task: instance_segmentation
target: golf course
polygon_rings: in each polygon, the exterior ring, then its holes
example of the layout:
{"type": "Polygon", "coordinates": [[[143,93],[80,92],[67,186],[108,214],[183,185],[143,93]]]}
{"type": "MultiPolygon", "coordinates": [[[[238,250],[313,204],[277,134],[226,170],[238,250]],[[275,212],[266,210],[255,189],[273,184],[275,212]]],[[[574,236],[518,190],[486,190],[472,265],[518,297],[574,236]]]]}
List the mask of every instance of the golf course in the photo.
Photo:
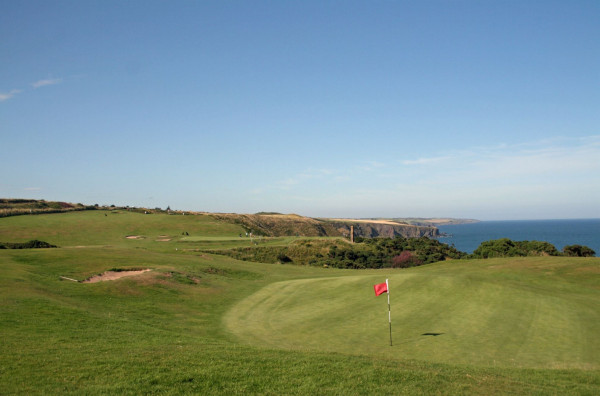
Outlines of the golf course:
{"type": "Polygon", "coordinates": [[[57,248],[25,249],[0,249],[0,395],[41,394],[176,394],[347,395],[352,394],[477,395],[600,395],[600,257],[532,257],[446,260],[416,267],[354,270],[303,265],[241,261],[213,251],[242,248],[286,246],[301,241],[333,240],[346,244],[344,238],[288,236],[248,237],[243,226],[208,214],[152,213],[105,209],[0,217],[0,243],[21,243],[33,240],[43,241],[57,248]],[[387,294],[376,297],[372,287],[389,279],[391,330],[389,326],[387,294]],[[89,283],[93,276],[108,276],[89,283]]]}

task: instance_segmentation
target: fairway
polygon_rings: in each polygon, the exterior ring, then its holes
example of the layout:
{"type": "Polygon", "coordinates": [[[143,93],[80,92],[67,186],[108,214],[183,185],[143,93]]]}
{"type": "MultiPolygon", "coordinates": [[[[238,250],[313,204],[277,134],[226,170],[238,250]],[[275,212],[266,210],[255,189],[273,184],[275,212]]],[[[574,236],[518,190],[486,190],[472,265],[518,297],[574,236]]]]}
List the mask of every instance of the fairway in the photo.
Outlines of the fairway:
{"type": "Polygon", "coordinates": [[[597,282],[600,269],[596,261],[547,259],[490,260],[440,264],[402,271],[389,271],[380,275],[361,275],[324,279],[293,280],[271,284],[238,303],[225,317],[227,328],[242,340],[252,344],[303,350],[316,350],[446,363],[473,364],[488,366],[600,369],[600,343],[597,336],[600,332],[600,295],[597,282]],[[394,346],[389,346],[387,307],[386,295],[375,298],[372,285],[383,281],[389,276],[391,295],[394,346]],[[584,287],[577,280],[583,274],[595,276],[596,282],[584,287]]]}
{"type": "MultiPolygon", "coordinates": [[[[408,269],[354,270],[240,261],[203,251],[203,247],[237,247],[250,242],[239,225],[219,221],[209,215],[183,216],[96,211],[0,218],[0,241],[21,242],[35,238],[60,246],[52,249],[0,249],[0,394],[38,394],[293,394],[459,394],[597,394],[600,390],[600,350],[597,336],[600,332],[600,260],[553,257],[482,260],[455,260],[408,269]],[[386,295],[374,297],[373,285],[390,279],[394,346],[389,346],[386,295]],[[85,280],[112,270],[136,275],[93,283],[79,283],[64,279],[85,280]]],[[[263,245],[282,246],[297,243],[297,237],[263,238],[263,245]]]]}

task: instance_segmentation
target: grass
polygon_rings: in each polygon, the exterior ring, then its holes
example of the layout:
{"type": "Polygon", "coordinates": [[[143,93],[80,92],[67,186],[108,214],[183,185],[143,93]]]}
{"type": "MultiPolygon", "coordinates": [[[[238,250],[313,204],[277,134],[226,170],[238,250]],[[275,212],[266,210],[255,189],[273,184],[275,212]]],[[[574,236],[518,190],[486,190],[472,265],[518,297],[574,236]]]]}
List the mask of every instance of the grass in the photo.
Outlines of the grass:
{"type": "Polygon", "coordinates": [[[0,222],[0,242],[23,242],[33,239],[39,239],[63,247],[79,247],[102,246],[149,249],[156,251],[174,251],[182,237],[199,237],[237,238],[240,233],[245,232],[240,226],[219,221],[208,215],[184,215],[146,214],[124,211],[99,211],[71,212],[67,213],[29,216],[19,216],[2,218],[0,222]],[[139,239],[127,239],[126,236],[139,236],[139,239]],[[181,235],[187,232],[189,236],[181,235]]]}
{"type": "Polygon", "coordinates": [[[596,369],[600,368],[600,341],[596,336],[600,331],[600,297],[597,286],[584,287],[576,278],[583,272],[600,274],[597,260],[572,260],[556,258],[514,260],[508,268],[502,267],[508,260],[483,260],[434,265],[403,271],[389,271],[392,306],[394,348],[388,346],[387,301],[373,298],[372,285],[385,279],[383,274],[347,276],[330,279],[317,278],[273,283],[237,304],[226,316],[227,327],[245,342],[297,349],[325,350],[340,353],[385,356],[391,359],[414,359],[442,363],[476,364],[483,366],[596,369]],[[530,269],[539,262],[547,263],[543,270],[553,272],[544,276],[530,269]]]}
{"type": "Polygon", "coordinates": [[[356,271],[242,262],[221,256],[174,249],[204,242],[180,240],[185,230],[193,237],[223,239],[222,243],[239,238],[239,227],[202,216],[114,214],[92,211],[0,219],[0,240],[13,242],[40,239],[63,247],[59,249],[0,250],[0,389],[2,394],[299,394],[570,394],[596,394],[600,393],[599,302],[599,259],[540,258],[455,261],[404,270],[356,271]],[[61,275],[81,279],[112,269],[152,268],[148,273],[115,281],[87,284],[59,280],[61,275]],[[375,297],[371,285],[390,278],[394,347],[388,345],[386,296],[375,297]],[[170,242],[157,242],[159,235],[172,235],[170,242]],[[144,235],[147,239],[127,240],[126,235],[144,235]]]}

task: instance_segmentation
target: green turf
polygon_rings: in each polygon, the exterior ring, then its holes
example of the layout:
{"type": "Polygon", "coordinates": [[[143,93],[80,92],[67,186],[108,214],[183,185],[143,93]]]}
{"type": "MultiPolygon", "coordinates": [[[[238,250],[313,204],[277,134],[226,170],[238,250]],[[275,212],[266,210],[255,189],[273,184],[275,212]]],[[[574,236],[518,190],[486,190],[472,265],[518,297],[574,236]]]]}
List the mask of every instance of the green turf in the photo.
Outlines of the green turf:
{"type": "Polygon", "coordinates": [[[47,242],[61,246],[79,246],[102,245],[129,247],[142,247],[156,249],[161,249],[165,246],[170,245],[186,237],[184,233],[188,233],[190,237],[205,237],[234,238],[244,231],[242,227],[216,220],[211,215],[184,215],[146,214],[124,211],[102,211],[98,210],[57,214],[18,216],[2,218],[0,222],[0,241],[19,242],[31,239],[41,239],[47,242]],[[126,236],[139,236],[139,239],[127,239],[126,236]],[[154,243],[162,239],[170,239],[159,244],[154,243]]]}
{"type": "Polygon", "coordinates": [[[388,271],[379,275],[359,275],[325,279],[295,280],[273,283],[238,303],[224,318],[228,328],[243,340],[253,344],[296,349],[324,350],[341,353],[384,356],[395,359],[416,359],[425,361],[491,366],[600,369],[600,304],[599,281],[586,286],[577,279],[581,273],[599,275],[598,260],[543,258],[544,259],[482,260],[439,264],[403,271],[388,271]],[[386,295],[374,298],[372,285],[384,281],[389,276],[391,294],[393,347],[389,347],[389,333],[386,295]]]}
{"type": "Polygon", "coordinates": [[[181,249],[203,241],[183,241],[182,231],[193,237],[237,240],[241,231],[236,225],[216,222],[211,217],[149,215],[92,211],[0,219],[0,241],[18,242],[36,238],[64,247],[58,249],[0,250],[0,394],[303,394],[590,394],[600,394],[599,347],[599,259],[551,258],[503,259],[484,261],[455,261],[405,270],[356,271],[242,262],[219,256],[181,249]],[[91,284],[61,280],[60,275],[80,280],[112,268],[152,268],[151,272],[120,280],[91,284]],[[383,281],[390,277],[394,346],[388,346],[387,296],[374,297],[372,285],[383,281]],[[145,239],[127,240],[126,235],[143,235],[145,239]],[[165,234],[173,240],[157,242],[165,234]]]}

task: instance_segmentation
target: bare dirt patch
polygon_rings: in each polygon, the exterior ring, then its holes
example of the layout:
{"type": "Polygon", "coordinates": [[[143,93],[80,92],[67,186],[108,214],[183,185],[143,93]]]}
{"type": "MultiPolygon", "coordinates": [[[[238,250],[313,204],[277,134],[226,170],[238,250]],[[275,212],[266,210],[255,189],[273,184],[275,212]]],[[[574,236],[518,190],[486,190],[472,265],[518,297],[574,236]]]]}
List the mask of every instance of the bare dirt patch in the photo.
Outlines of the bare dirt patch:
{"type": "Polygon", "coordinates": [[[152,270],[148,269],[141,269],[143,270],[119,271],[107,271],[99,275],[93,276],[81,282],[82,283],[94,283],[99,282],[119,279],[125,277],[133,276],[141,274],[152,270]]]}

